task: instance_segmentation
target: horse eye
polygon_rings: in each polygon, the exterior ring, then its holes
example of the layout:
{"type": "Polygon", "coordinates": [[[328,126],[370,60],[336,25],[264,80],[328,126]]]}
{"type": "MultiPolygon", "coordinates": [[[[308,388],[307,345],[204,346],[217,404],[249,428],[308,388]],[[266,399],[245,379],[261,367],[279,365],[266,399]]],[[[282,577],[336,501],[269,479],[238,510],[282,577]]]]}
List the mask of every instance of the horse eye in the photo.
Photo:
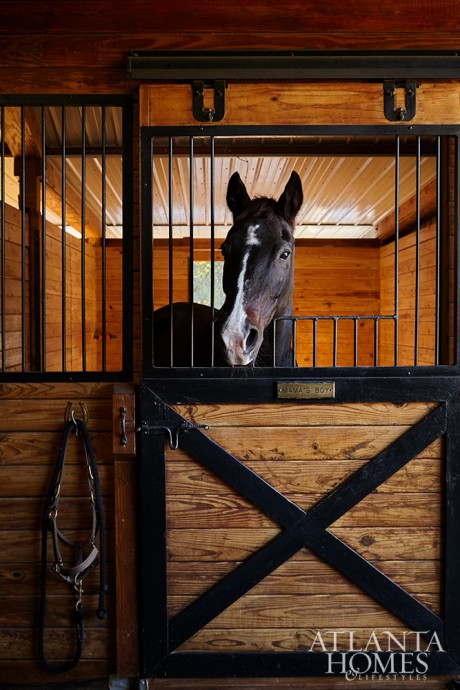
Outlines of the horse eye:
{"type": "Polygon", "coordinates": [[[285,260],[287,260],[291,253],[289,250],[284,250],[280,255],[280,257],[279,258],[284,261],[285,260]]]}

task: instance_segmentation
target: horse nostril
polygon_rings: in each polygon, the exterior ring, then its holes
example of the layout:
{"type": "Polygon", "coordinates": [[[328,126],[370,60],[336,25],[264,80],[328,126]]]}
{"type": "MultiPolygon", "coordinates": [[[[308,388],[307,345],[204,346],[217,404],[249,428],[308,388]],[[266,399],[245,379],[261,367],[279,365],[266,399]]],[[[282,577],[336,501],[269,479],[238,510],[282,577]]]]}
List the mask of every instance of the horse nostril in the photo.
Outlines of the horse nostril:
{"type": "Polygon", "coordinates": [[[249,330],[248,334],[245,341],[245,352],[247,352],[251,351],[256,344],[257,343],[259,331],[256,327],[250,327],[249,330]]]}

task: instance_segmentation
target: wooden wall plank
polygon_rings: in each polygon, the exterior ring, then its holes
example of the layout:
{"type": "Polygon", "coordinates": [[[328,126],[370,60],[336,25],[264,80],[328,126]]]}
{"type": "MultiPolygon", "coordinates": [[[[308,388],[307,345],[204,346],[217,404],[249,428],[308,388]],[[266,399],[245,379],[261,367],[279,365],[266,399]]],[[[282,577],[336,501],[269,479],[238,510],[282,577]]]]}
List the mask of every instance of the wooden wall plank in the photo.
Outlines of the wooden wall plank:
{"type": "MultiPolygon", "coordinates": [[[[371,494],[333,524],[345,527],[362,526],[371,528],[377,526],[440,527],[442,518],[442,502],[440,494],[418,494],[371,494]]],[[[273,521],[255,508],[252,504],[239,497],[217,496],[201,494],[197,496],[185,495],[179,497],[175,495],[171,495],[167,518],[170,529],[187,529],[210,523],[216,529],[223,529],[230,524],[235,529],[242,528],[255,529],[273,526],[273,521]]],[[[321,500],[321,494],[299,496],[287,493],[287,497],[304,510],[309,510],[321,500]]]]}
{"type": "MultiPolygon", "coordinates": [[[[244,462],[248,467],[283,494],[296,495],[299,500],[302,495],[330,491],[348,476],[365,464],[366,459],[362,458],[348,461],[325,460],[293,461],[282,459],[272,461],[248,460],[244,462]],[[307,466],[308,472],[304,471],[307,466]]],[[[212,472],[195,461],[175,460],[171,458],[167,465],[167,481],[175,495],[200,496],[209,494],[216,495],[234,496],[233,490],[223,482],[218,480],[212,472]]],[[[377,493],[408,493],[420,491],[427,493],[441,493],[443,461],[437,458],[431,459],[414,459],[378,488],[377,493]]]]}
{"type": "Polygon", "coordinates": [[[229,426],[235,427],[246,426],[272,426],[274,417],[278,427],[295,425],[316,426],[332,425],[341,426],[393,425],[414,424],[419,421],[436,406],[432,403],[405,403],[401,404],[387,403],[338,403],[333,405],[317,403],[309,405],[301,405],[287,402],[279,405],[269,404],[254,405],[240,404],[213,405],[199,404],[175,405],[173,408],[192,423],[205,423],[212,427],[229,426]]]}
{"type": "MultiPolygon", "coordinates": [[[[345,541],[367,559],[376,561],[385,560],[438,560],[441,556],[441,542],[438,528],[398,527],[336,527],[333,533],[345,541]]],[[[199,561],[233,562],[243,560],[280,532],[276,527],[269,529],[216,529],[210,534],[207,530],[193,529],[170,530],[168,553],[171,561],[189,561],[195,559],[199,561]]],[[[295,556],[308,559],[308,552],[304,551],[295,556]]]]}
{"type": "MultiPolygon", "coordinates": [[[[154,27],[156,32],[170,34],[190,31],[206,33],[217,33],[237,32],[242,28],[260,33],[280,33],[311,32],[319,35],[336,31],[343,35],[344,41],[349,32],[354,34],[358,25],[363,33],[370,32],[379,37],[387,33],[428,35],[430,31],[455,35],[460,26],[455,4],[450,0],[442,0],[434,5],[426,0],[404,4],[398,11],[374,0],[367,1],[365,12],[359,0],[350,0],[345,7],[339,0],[332,0],[327,8],[318,6],[314,0],[287,0],[281,7],[273,0],[257,3],[248,7],[238,0],[231,5],[219,2],[211,6],[204,0],[195,0],[192,13],[184,10],[184,5],[178,0],[167,3],[150,3],[146,0],[138,0],[135,11],[129,10],[121,0],[101,0],[97,4],[87,0],[82,0],[78,7],[67,0],[51,10],[49,4],[43,0],[37,0],[32,4],[35,10],[33,14],[21,10],[13,0],[7,0],[2,3],[2,16],[8,20],[9,32],[13,26],[15,35],[26,34],[55,36],[61,34],[92,34],[113,35],[131,33],[142,36],[148,27],[154,27]]],[[[5,27],[1,33],[9,33],[5,27]]]]}
{"type": "MultiPolygon", "coordinates": [[[[340,437],[335,426],[313,427],[308,430],[302,427],[291,427],[289,435],[280,436],[279,427],[274,427],[254,428],[249,436],[237,435],[228,427],[211,428],[206,433],[218,443],[243,460],[248,459],[257,460],[298,460],[333,459],[337,461],[347,459],[370,459],[407,431],[409,427],[394,427],[340,427],[340,437]]],[[[433,443],[423,451],[424,457],[439,457],[438,443],[433,443]]],[[[182,451],[175,451],[177,459],[182,451]]]]}
{"type": "MultiPolygon", "coordinates": [[[[226,109],[224,118],[218,125],[253,125],[257,124],[286,125],[338,125],[342,124],[359,125],[363,123],[379,125],[389,125],[383,110],[383,88],[381,83],[338,82],[318,83],[266,83],[254,84],[241,82],[237,84],[228,84],[226,91],[226,109]]],[[[155,84],[140,87],[147,92],[143,97],[148,99],[149,122],[142,122],[141,125],[176,126],[197,124],[193,116],[190,85],[168,85],[155,84]]],[[[458,106],[460,83],[432,83],[424,80],[417,88],[417,111],[412,124],[455,124],[459,122],[458,106]]],[[[212,123],[208,127],[212,131],[212,123]]]]}
{"type": "MultiPolygon", "coordinates": [[[[348,594],[360,590],[353,583],[315,556],[311,555],[310,560],[306,562],[294,557],[283,564],[257,585],[257,589],[260,594],[288,594],[294,590],[297,595],[306,594],[348,594]]],[[[207,562],[189,564],[173,562],[169,565],[170,581],[170,595],[195,597],[203,593],[207,587],[228,573],[229,563],[207,562]]],[[[440,592],[440,565],[438,561],[413,561],[409,563],[401,561],[380,561],[377,567],[413,593],[431,593],[435,594],[440,592]]],[[[234,567],[240,564],[236,562],[234,567]]]]}
{"type": "MultiPolygon", "coordinates": [[[[358,610],[360,627],[372,628],[378,618],[379,625],[400,627],[401,623],[398,619],[365,594],[361,593],[354,595],[336,594],[333,606],[329,595],[315,595],[303,597],[292,595],[265,596],[248,594],[243,597],[207,625],[207,628],[244,629],[246,626],[252,630],[262,627],[282,629],[287,619],[293,628],[303,628],[306,620],[310,621],[312,628],[318,630],[335,629],[339,621],[339,627],[349,630],[356,626],[358,610]]],[[[173,615],[182,609],[183,602],[175,597],[170,597],[171,605],[171,614],[173,615]]]]}

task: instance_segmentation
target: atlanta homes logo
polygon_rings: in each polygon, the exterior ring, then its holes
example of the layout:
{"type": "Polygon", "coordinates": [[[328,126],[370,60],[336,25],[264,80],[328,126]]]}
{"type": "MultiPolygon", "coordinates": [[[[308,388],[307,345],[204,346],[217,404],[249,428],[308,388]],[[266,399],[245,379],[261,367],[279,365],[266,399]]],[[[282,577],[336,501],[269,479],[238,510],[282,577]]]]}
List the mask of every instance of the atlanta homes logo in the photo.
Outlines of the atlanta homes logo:
{"type": "Polygon", "coordinates": [[[428,653],[444,651],[436,632],[426,631],[402,631],[394,634],[390,631],[373,631],[365,642],[357,643],[354,631],[344,630],[327,630],[317,632],[308,652],[326,652],[327,666],[325,675],[343,675],[348,681],[361,680],[386,680],[397,679],[425,680],[428,669],[428,653]]]}

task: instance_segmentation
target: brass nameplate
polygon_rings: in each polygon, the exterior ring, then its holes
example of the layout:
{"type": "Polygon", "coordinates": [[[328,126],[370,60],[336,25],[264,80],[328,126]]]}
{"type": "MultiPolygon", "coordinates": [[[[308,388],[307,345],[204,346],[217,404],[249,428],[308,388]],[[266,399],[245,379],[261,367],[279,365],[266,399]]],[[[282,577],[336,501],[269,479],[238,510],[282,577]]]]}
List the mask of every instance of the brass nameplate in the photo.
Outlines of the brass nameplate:
{"type": "Polygon", "coordinates": [[[311,382],[291,382],[277,383],[277,397],[281,399],[312,399],[335,398],[335,382],[321,382],[313,381],[311,382]]]}

